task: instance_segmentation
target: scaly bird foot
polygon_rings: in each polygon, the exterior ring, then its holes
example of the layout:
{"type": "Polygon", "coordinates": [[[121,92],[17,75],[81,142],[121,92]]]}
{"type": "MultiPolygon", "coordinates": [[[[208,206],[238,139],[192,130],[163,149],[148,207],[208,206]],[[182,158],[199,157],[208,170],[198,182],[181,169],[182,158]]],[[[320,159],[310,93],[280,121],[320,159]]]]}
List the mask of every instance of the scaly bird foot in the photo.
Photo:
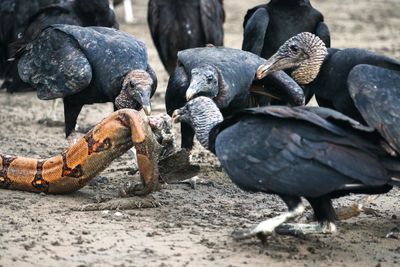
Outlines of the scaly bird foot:
{"type": "Polygon", "coordinates": [[[336,227],[334,223],[330,222],[324,222],[326,223],[318,224],[293,224],[285,223],[278,226],[275,230],[277,234],[284,235],[301,236],[313,234],[331,234],[335,232],[336,232],[336,227]]]}
{"type": "Polygon", "coordinates": [[[290,219],[294,219],[300,217],[304,212],[305,208],[301,203],[296,208],[290,211],[262,222],[252,229],[248,230],[236,230],[232,233],[232,237],[237,240],[245,239],[250,238],[256,236],[264,243],[266,239],[266,237],[272,235],[278,226],[279,226],[285,222],[290,219]]]}

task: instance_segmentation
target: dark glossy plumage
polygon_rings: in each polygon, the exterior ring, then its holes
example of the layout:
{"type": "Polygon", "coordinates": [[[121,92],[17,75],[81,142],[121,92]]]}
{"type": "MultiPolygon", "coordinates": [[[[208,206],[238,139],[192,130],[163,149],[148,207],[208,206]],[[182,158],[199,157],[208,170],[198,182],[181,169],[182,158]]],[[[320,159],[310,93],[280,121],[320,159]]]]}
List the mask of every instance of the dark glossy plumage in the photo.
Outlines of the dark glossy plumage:
{"type": "Polygon", "coordinates": [[[308,91],[310,95],[315,94],[317,102],[321,106],[332,108],[341,112],[360,122],[365,122],[350,96],[348,84],[351,82],[349,75],[353,68],[361,64],[365,64],[382,67],[388,69],[400,71],[400,62],[394,59],[365,50],[364,49],[345,49],[341,50],[335,49],[328,49],[329,54],[325,59],[322,65],[319,73],[317,77],[312,83],[303,86],[308,91]]]}
{"type": "Polygon", "coordinates": [[[177,60],[177,52],[185,49],[197,47],[203,47],[207,44],[212,44],[218,46],[223,45],[223,24],[225,20],[225,15],[222,0],[150,0],[148,4],[148,22],[153,41],[156,47],[160,57],[168,73],[171,75],[175,68],[177,60]]]}
{"type": "Polygon", "coordinates": [[[379,67],[368,65],[358,65],[349,73],[349,88],[351,96],[354,101],[355,105],[368,125],[375,128],[383,137],[390,146],[399,154],[400,152],[400,71],[394,71],[379,67]]]}
{"type": "Polygon", "coordinates": [[[301,32],[310,32],[315,34],[323,40],[328,47],[330,46],[330,37],[329,30],[323,19],[323,15],[317,10],[313,8],[308,0],[271,0],[269,3],[257,6],[248,10],[243,22],[244,32],[244,38],[242,46],[243,50],[249,51],[261,56],[261,57],[268,58],[273,55],[284,42],[291,37],[301,32]]]}
{"type": "MultiPolygon", "coordinates": [[[[341,50],[332,48],[327,49],[324,43],[316,35],[309,33],[301,33],[286,41],[273,56],[267,59],[266,63],[260,66],[257,71],[257,78],[261,79],[267,75],[275,71],[286,70],[290,71],[290,75],[302,86],[308,100],[314,94],[319,105],[325,107],[334,109],[360,122],[364,122],[364,120],[354,103],[349,91],[349,83],[352,83],[352,79],[349,75],[353,69],[362,64],[384,68],[389,70],[400,71],[400,62],[398,60],[363,49],[351,48],[341,50]]],[[[383,75],[382,80],[384,85],[388,78],[383,75]]],[[[354,84],[358,83],[359,79],[353,83],[354,84]]]]}
{"type": "MultiPolygon", "coordinates": [[[[3,23],[8,23],[11,25],[8,29],[8,36],[4,38],[0,37],[0,42],[7,49],[0,51],[7,58],[15,58],[15,53],[31,41],[36,38],[41,31],[52,24],[66,24],[84,26],[102,26],[119,28],[116,21],[114,12],[108,7],[108,0],[78,0],[72,1],[58,0],[43,0],[39,1],[35,0],[29,2],[16,0],[14,6],[9,16],[1,19],[3,23]]],[[[7,80],[3,86],[10,92],[25,90],[30,88],[29,85],[25,84],[19,79],[17,69],[17,60],[4,64],[5,71],[4,75],[7,80]]]]}
{"type": "MultiPolygon", "coordinates": [[[[129,34],[105,27],[83,27],[68,25],[53,25],[44,30],[36,39],[27,46],[19,61],[18,67],[21,78],[36,88],[39,99],[47,99],[64,98],[64,110],[66,122],[66,135],[68,136],[75,126],[77,117],[83,105],[95,103],[114,102],[121,91],[125,77],[131,70],[142,70],[149,73],[154,82],[148,94],[152,95],[156,88],[156,77],[148,64],[145,44],[129,34]]],[[[132,109],[137,106],[128,106],[132,109]]]]}
{"type": "Polygon", "coordinates": [[[278,194],[285,202],[291,210],[297,208],[301,201],[300,197],[307,198],[314,210],[316,219],[322,223],[333,222],[336,216],[331,203],[331,199],[353,193],[377,194],[389,191],[393,185],[400,185],[399,174],[400,161],[388,155],[376,140],[379,135],[373,128],[363,126],[358,122],[334,110],[318,107],[298,107],[270,106],[242,110],[231,117],[223,119],[215,105],[209,98],[199,97],[189,102],[182,108],[175,111],[173,119],[176,123],[184,121],[195,128],[196,136],[202,145],[216,154],[223,168],[235,184],[246,191],[278,194]]]}
{"type": "Polygon", "coordinates": [[[304,107],[292,108],[276,106],[246,110],[232,118],[225,120],[215,140],[215,151],[222,165],[234,182],[244,189],[251,191],[273,192],[279,194],[316,198],[323,196],[335,197],[347,194],[351,192],[368,192],[375,187],[379,189],[387,189],[390,178],[387,170],[381,160],[386,157],[386,152],[377,145],[370,142],[370,137],[375,135],[371,130],[362,126],[343,115],[332,110],[313,107],[304,107]],[[352,189],[346,189],[346,185],[352,185],[352,189]]]}
{"type": "MultiPolygon", "coordinates": [[[[250,89],[252,86],[257,68],[264,60],[256,55],[248,52],[236,49],[221,47],[208,47],[204,48],[195,48],[182,51],[178,53],[178,61],[176,70],[170,77],[166,91],[165,101],[167,113],[171,115],[174,110],[185,105],[187,100],[185,96],[190,85],[194,83],[193,78],[193,69],[199,69],[204,72],[209,68],[213,69],[215,74],[214,77],[216,81],[214,95],[209,95],[210,92],[200,90],[197,95],[203,95],[213,98],[219,108],[224,116],[230,115],[236,111],[249,106],[250,89]]],[[[297,99],[299,104],[304,100],[301,88],[282,71],[276,75],[269,76],[261,82],[267,87],[275,87],[279,91],[291,93],[295,92],[299,93],[296,97],[292,95],[292,99],[297,99]]],[[[182,122],[182,147],[191,148],[193,144],[193,130],[182,122]]]]}

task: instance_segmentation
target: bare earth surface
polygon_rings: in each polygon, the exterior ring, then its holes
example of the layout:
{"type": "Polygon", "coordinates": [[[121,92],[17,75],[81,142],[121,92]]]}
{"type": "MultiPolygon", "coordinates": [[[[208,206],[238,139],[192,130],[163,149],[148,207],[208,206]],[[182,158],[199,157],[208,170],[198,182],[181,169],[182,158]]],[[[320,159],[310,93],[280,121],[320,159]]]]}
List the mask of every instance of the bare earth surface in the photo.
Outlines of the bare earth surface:
{"type": "MultiPolygon", "coordinates": [[[[400,266],[400,240],[383,238],[387,231],[400,222],[399,190],[395,190],[375,200],[370,206],[378,211],[373,215],[364,215],[338,223],[338,233],[332,236],[313,236],[300,238],[280,236],[270,237],[264,246],[258,239],[236,242],[229,236],[234,229],[253,226],[262,220],[286,211],[281,201],[275,196],[245,193],[234,186],[222,171],[214,157],[197,145],[193,161],[202,166],[200,177],[213,181],[214,186],[198,186],[195,191],[186,185],[167,185],[160,191],[147,198],[161,206],[145,209],[140,207],[141,198],[118,199],[118,187],[125,182],[139,177],[127,174],[133,161],[126,155],[117,160],[88,186],[73,194],[58,196],[0,190],[0,266],[400,266]],[[137,204],[137,209],[122,210],[74,211],[87,204],[110,200],[127,204],[137,204]]],[[[331,30],[334,47],[356,47],[367,48],[400,59],[400,0],[372,0],[324,1],[312,1],[316,7],[322,11],[331,30]]],[[[62,151],[67,145],[62,127],[47,127],[37,123],[49,108],[52,102],[39,101],[34,93],[10,95],[0,91],[0,152],[31,157],[46,157],[62,151]]],[[[131,25],[121,25],[122,30],[135,34],[146,42],[149,48],[150,61],[160,80],[154,106],[157,114],[164,111],[163,98],[168,77],[162,66],[152,43],[145,18],[147,1],[136,0],[134,5],[138,23],[131,25]]],[[[225,26],[225,44],[240,49],[242,37],[242,19],[247,9],[264,1],[258,0],[248,0],[244,1],[224,0],[227,19],[225,26]]],[[[95,124],[112,111],[111,105],[93,105],[85,108],[80,117],[79,124],[85,127],[95,124]]],[[[341,205],[349,202],[362,196],[353,196],[339,200],[341,205]]],[[[63,121],[61,105],[57,110],[57,116],[63,121]]]]}

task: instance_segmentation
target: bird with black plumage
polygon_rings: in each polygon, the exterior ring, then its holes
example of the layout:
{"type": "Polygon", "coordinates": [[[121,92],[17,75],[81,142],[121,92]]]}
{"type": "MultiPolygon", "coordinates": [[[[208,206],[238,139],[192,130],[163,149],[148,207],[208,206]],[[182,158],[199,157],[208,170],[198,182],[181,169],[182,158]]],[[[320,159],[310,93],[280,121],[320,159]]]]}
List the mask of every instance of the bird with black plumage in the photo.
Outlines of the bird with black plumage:
{"type": "Polygon", "coordinates": [[[144,43],[133,36],[115,29],[103,27],[84,27],[61,24],[55,24],[44,30],[20,52],[18,64],[19,75],[23,81],[28,83],[37,90],[38,98],[45,100],[63,98],[64,104],[65,133],[68,138],[74,131],[78,116],[83,106],[87,104],[113,102],[115,110],[125,108],[130,108],[138,110],[143,109],[149,115],[151,111],[150,99],[157,88],[157,78],[155,73],[148,63],[147,50],[144,43]]]}
{"type": "Polygon", "coordinates": [[[160,58],[167,72],[171,75],[175,69],[177,62],[177,52],[189,48],[203,47],[209,44],[217,46],[222,46],[224,37],[223,24],[225,20],[225,14],[223,6],[223,0],[150,0],[148,3],[148,10],[147,19],[153,41],[157,49],[160,58]]]}
{"type": "MultiPolygon", "coordinates": [[[[210,47],[186,49],[178,53],[178,62],[175,70],[170,77],[166,90],[165,101],[167,113],[172,116],[173,111],[185,105],[186,102],[198,96],[205,96],[213,99],[224,116],[228,116],[241,109],[254,105],[259,105],[257,99],[261,96],[266,95],[282,99],[293,105],[300,105],[304,104],[304,95],[301,88],[284,72],[278,72],[268,76],[261,82],[266,89],[253,85],[257,68],[265,59],[246,51],[224,47],[215,47],[210,47]]],[[[192,128],[183,121],[181,122],[181,146],[186,149],[191,150],[193,146],[193,141],[194,133],[192,128]]]]}
{"type": "Polygon", "coordinates": [[[243,190],[251,192],[260,192],[278,195],[288,207],[288,212],[262,222],[253,228],[235,231],[233,236],[238,239],[256,236],[264,238],[274,232],[293,235],[310,234],[328,234],[336,231],[335,221],[337,216],[332,205],[332,199],[353,193],[362,194],[379,194],[387,192],[395,185],[400,185],[399,174],[400,160],[392,157],[377,143],[371,142],[378,134],[373,128],[364,126],[358,122],[334,110],[318,107],[302,107],[270,106],[242,110],[231,117],[224,119],[219,109],[211,99],[204,97],[197,97],[189,102],[183,107],[174,112],[173,119],[176,123],[184,121],[195,130],[196,137],[203,146],[213,152],[218,158],[222,167],[234,183],[243,190]],[[300,198],[304,198],[311,204],[317,224],[300,224],[284,223],[288,220],[300,217],[305,210],[300,198]]]}

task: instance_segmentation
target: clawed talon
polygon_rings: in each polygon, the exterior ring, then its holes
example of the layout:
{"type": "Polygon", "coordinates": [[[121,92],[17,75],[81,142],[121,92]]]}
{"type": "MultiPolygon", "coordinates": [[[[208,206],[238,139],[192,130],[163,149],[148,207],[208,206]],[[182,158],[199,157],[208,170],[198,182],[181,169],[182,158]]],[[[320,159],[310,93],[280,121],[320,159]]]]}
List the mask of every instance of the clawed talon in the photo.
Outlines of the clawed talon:
{"type": "Polygon", "coordinates": [[[214,186],[214,183],[215,182],[204,179],[199,178],[198,176],[194,176],[194,177],[180,181],[176,182],[173,183],[178,184],[189,184],[193,190],[197,188],[197,185],[207,185],[214,186]]]}

